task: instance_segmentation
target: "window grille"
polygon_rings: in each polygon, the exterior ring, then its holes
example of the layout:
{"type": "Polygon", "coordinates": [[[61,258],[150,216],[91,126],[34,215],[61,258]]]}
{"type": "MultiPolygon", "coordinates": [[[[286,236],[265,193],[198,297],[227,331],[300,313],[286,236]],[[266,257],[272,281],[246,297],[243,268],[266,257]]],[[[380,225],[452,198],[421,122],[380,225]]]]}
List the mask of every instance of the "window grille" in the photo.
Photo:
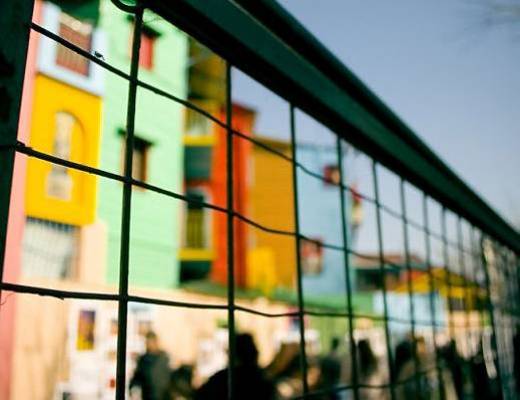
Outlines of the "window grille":
{"type": "Polygon", "coordinates": [[[75,264],[77,257],[77,230],[74,226],[33,218],[28,218],[25,225],[23,241],[22,270],[24,275],[46,278],[63,279],[69,279],[74,278],[75,268],[75,264]]]}
{"type": "MultiPolygon", "coordinates": [[[[61,13],[59,23],[59,36],[75,44],[82,49],[89,52],[91,51],[92,39],[92,26],[89,24],[78,20],[64,13],[61,13]]],[[[88,77],[90,61],[69,48],[58,45],[56,57],[56,64],[75,72],[88,77]]]]}

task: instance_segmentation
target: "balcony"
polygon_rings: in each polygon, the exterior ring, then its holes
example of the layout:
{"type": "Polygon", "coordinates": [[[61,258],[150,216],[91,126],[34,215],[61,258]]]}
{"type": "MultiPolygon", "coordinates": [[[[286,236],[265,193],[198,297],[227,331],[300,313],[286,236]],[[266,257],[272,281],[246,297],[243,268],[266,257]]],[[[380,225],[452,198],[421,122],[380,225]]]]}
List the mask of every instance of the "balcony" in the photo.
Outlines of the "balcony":
{"type": "MultiPolygon", "coordinates": [[[[217,125],[206,116],[192,109],[187,109],[186,114],[186,123],[185,134],[183,140],[185,152],[184,159],[185,180],[209,180],[211,176],[211,172],[213,156],[213,149],[216,143],[216,136],[215,132],[217,125]]],[[[195,101],[196,105],[213,116],[218,117],[220,109],[219,103],[213,101],[195,101]]]]}
{"type": "MultiPolygon", "coordinates": [[[[214,258],[214,252],[210,245],[210,239],[209,235],[210,227],[209,213],[200,205],[196,203],[189,203],[186,208],[185,219],[184,246],[179,252],[179,256],[181,263],[181,282],[196,280],[206,278],[211,268],[211,264],[214,258]]],[[[205,195],[198,190],[188,189],[187,194],[193,200],[202,202],[205,201],[205,195]]]]}

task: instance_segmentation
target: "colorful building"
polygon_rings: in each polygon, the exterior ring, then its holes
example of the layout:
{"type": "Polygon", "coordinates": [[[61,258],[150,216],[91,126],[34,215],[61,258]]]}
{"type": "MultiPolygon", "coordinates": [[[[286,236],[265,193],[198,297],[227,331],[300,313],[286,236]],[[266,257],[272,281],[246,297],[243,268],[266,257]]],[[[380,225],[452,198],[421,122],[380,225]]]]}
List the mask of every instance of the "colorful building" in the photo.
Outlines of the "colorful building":
{"type": "MultiPolygon", "coordinates": [[[[18,155],[13,194],[26,200],[12,203],[25,205],[10,220],[10,238],[22,245],[10,249],[6,259],[6,278],[11,282],[70,290],[117,291],[122,184],[29,157],[24,176],[24,158],[18,155]]],[[[11,321],[6,323],[7,314],[2,308],[2,365],[7,370],[2,375],[1,397],[41,399],[71,395],[104,398],[114,396],[116,336],[112,328],[118,316],[115,304],[74,300],[62,301],[17,295],[10,303],[11,321]]],[[[34,35],[29,56],[19,139],[35,150],[67,160],[121,174],[128,82],[112,75],[89,60],[44,36],[34,35]]],[[[135,188],[133,194],[131,284],[138,287],[172,288],[176,286],[179,272],[178,265],[180,204],[172,199],[135,188]]],[[[118,11],[110,1],[90,1],[78,2],[36,2],[34,20],[50,31],[123,70],[128,70],[130,59],[129,45],[134,23],[127,15],[118,11]]],[[[183,109],[170,101],[139,89],[134,156],[134,178],[182,192],[182,147],[183,109]]],[[[142,38],[140,78],[182,97],[186,91],[187,38],[180,31],[147,14],[142,38]]],[[[129,319],[129,355],[142,351],[138,327],[150,322],[154,314],[151,308],[131,305],[129,319]]]]}
{"type": "MultiPolygon", "coordinates": [[[[179,270],[178,258],[180,235],[181,203],[171,198],[134,187],[132,195],[132,222],[130,240],[130,285],[160,288],[175,288],[178,282],[179,270]]],[[[183,158],[182,148],[184,108],[173,102],[143,89],[139,89],[137,95],[137,110],[135,124],[135,146],[133,156],[133,178],[176,192],[182,192],[183,158]]],[[[187,38],[184,34],[163,20],[147,14],[141,40],[139,79],[180,97],[186,97],[187,38]]],[[[110,73],[105,73],[106,92],[103,101],[103,132],[100,165],[101,169],[123,174],[123,162],[128,82],[110,73]]],[[[121,216],[122,185],[109,180],[99,179],[98,220],[105,226],[99,230],[107,233],[105,238],[99,240],[107,243],[106,272],[108,283],[118,283],[121,216]]],[[[130,56],[130,46],[134,22],[125,14],[116,9],[109,1],[102,1],[100,27],[106,32],[108,49],[105,58],[108,63],[123,70],[129,70],[130,56]]]]}
{"type": "MultiPolygon", "coordinates": [[[[25,180],[27,165],[26,157],[16,153],[13,173],[6,242],[6,250],[4,262],[4,271],[3,278],[5,282],[18,282],[21,275],[22,240],[26,217],[25,212],[25,180]]],[[[4,301],[0,314],[0,398],[5,399],[10,398],[16,337],[14,327],[16,322],[17,300],[13,295],[9,301],[4,301]]],[[[29,42],[23,88],[17,139],[26,144],[29,139],[33,96],[35,83],[37,54],[39,35],[31,31],[29,42]]],[[[39,22],[41,13],[41,0],[35,0],[33,14],[33,21],[39,22]]]]}
{"type": "MultiPolygon", "coordinates": [[[[290,232],[294,232],[294,218],[292,164],[264,147],[268,146],[289,157],[291,153],[291,145],[285,141],[256,135],[254,131],[255,112],[235,103],[232,108],[233,128],[244,135],[252,137],[259,145],[235,134],[233,139],[234,167],[234,210],[266,227],[290,232]]],[[[345,279],[337,276],[345,271],[343,253],[325,250],[316,244],[320,242],[335,242],[341,237],[341,225],[338,213],[339,193],[336,186],[309,177],[299,171],[299,178],[304,180],[299,194],[301,204],[300,215],[302,231],[307,230],[308,237],[315,240],[303,241],[301,250],[304,267],[304,294],[312,298],[322,295],[338,297],[346,292],[345,279]],[[317,206],[318,201],[326,213],[307,212],[317,206]]],[[[296,283],[296,249],[294,237],[272,233],[249,225],[235,218],[234,268],[236,287],[272,297],[277,292],[294,294],[296,283]]],[[[184,169],[186,194],[193,199],[226,208],[226,130],[196,110],[188,110],[186,119],[184,169]]],[[[195,203],[186,205],[185,215],[184,246],[180,253],[181,265],[181,282],[208,280],[221,285],[227,284],[227,226],[225,213],[206,209],[195,203]]],[[[193,40],[190,45],[189,99],[205,111],[221,121],[225,122],[225,63],[193,40]]],[[[320,173],[337,167],[335,147],[298,146],[298,157],[310,168],[320,173]]]]}
{"type": "MultiPolygon", "coordinates": [[[[299,216],[301,233],[310,240],[302,240],[301,246],[304,295],[309,298],[316,297],[339,297],[346,300],[346,287],[344,251],[321,247],[318,243],[327,243],[342,247],[342,225],[340,209],[339,175],[336,148],[332,146],[318,146],[310,144],[298,144],[296,153],[298,161],[308,169],[323,176],[324,180],[311,176],[299,168],[298,173],[299,216]]],[[[346,195],[346,211],[349,216],[350,204],[350,197],[346,195]]],[[[344,169],[345,175],[351,172],[344,169]]],[[[349,224],[348,217],[345,223],[349,224]]]]}
{"type": "MultiPolygon", "coordinates": [[[[478,336],[470,334],[479,330],[488,323],[481,318],[484,305],[485,291],[476,282],[460,273],[449,272],[443,267],[431,266],[431,275],[424,260],[412,253],[409,260],[410,273],[408,272],[405,258],[400,254],[386,253],[385,258],[385,284],[389,319],[388,323],[393,336],[400,339],[410,333],[412,316],[410,304],[413,300],[414,310],[413,318],[418,322],[415,328],[417,335],[425,336],[433,340],[430,323],[432,302],[436,322],[443,327],[438,329],[439,341],[445,342],[448,325],[452,327],[452,332],[457,340],[459,352],[469,356],[478,336]],[[410,323],[403,323],[403,310],[405,310],[410,323]],[[468,336],[473,342],[467,341],[468,336]]],[[[384,311],[380,265],[377,255],[373,254],[365,258],[358,257],[354,259],[356,278],[356,290],[371,297],[371,305],[366,311],[376,315],[382,315],[384,311]]]]}
{"type": "MultiPolygon", "coordinates": [[[[259,145],[254,145],[252,151],[251,159],[250,200],[250,217],[264,226],[290,232],[294,232],[294,210],[293,197],[292,166],[287,160],[259,145]]],[[[248,254],[248,276],[247,286],[257,289],[266,294],[273,294],[277,289],[290,290],[296,287],[296,262],[295,241],[294,237],[267,232],[261,229],[252,228],[249,237],[250,248],[248,254]]],[[[288,142],[265,137],[255,136],[255,140],[263,145],[289,157],[291,156],[291,147],[288,142]]]]}
{"type": "MultiPolygon", "coordinates": [[[[102,283],[96,273],[104,260],[95,260],[96,249],[92,247],[93,231],[96,221],[97,181],[95,176],[28,157],[25,181],[25,196],[19,267],[21,271],[16,281],[24,284],[56,287],[67,282],[102,283]]],[[[35,68],[26,71],[28,81],[33,83],[33,96],[28,96],[30,112],[21,114],[22,122],[31,129],[25,142],[35,150],[67,160],[95,167],[99,165],[99,143],[101,139],[102,98],[104,93],[103,70],[86,59],[46,37],[40,36],[35,43],[35,68]]],[[[61,356],[67,347],[66,326],[75,319],[75,313],[69,313],[72,302],[46,307],[47,303],[19,295],[16,304],[16,316],[11,328],[15,335],[10,382],[10,398],[47,398],[55,393],[54,383],[63,379],[64,366],[60,364],[61,356]],[[46,336],[44,331],[46,325],[53,336],[46,336]],[[38,364],[39,370],[30,367],[38,364]],[[47,326],[44,315],[49,318],[47,326]],[[26,385],[28,379],[34,384],[26,385]]],[[[49,31],[56,33],[87,51],[95,49],[101,53],[105,52],[105,37],[99,26],[99,2],[92,1],[74,5],[65,2],[62,8],[56,3],[38,2],[35,15],[36,21],[49,31]]],[[[78,360],[71,356],[70,377],[76,376],[73,367],[78,360]]],[[[7,268],[17,268],[14,263],[7,268]]]]}
{"type": "MultiPolygon", "coordinates": [[[[221,207],[226,207],[225,194],[226,186],[225,163],[223,171],[216,171],[217,163],[220,168],[225,160],[217,157],[218,149],[226,149],[225,133],[217,124],[196,110],[186,109],[184,133],[184,192],[191,200],[215,204],[221,207]]],[[[219,241],[219,235],[225,228],[226,218],[194,202],[184,204],[182,248],[179,253],[181,265],[180,279],[182,283],[203,280],[209,277],[217,258],[221,260],[224,255],[216,256],[224,250],[219,241]]],[[[220,58],[191,38],[189,42],[188,96],[188,100],[215,118],[225,121],[224,109],[225,101],[225,64],[220,58]]]]}
{"type": "MultiPolygon", "coordinates": [[[[25,183],[25,207],[20,212],[22,246],[19,250],[21,270],[18,283],[72,291],[116,292],[118,282],[122,183],[29,158],[25,183]]],[[[82,396],[90,398],[114,398],[118,308],[116,303],[17,296],[16,310],[9,330],[12,334],[13,361],[5,377],[11,398],[45,399],[51,397],[82,396]]],[[[31,130],[26,142],[36,150],[113,173],[122,174],[128,83],[47,38],[42,38],[38,46],[35,67],[31,74],[35,89],[29,112],[31,130]]],[[[144,296],[199,302],[218,303],[222,298],[185,292],[177,286],[191,262],[211,260],[212,270],[205,273],[218,283],[226,282],[226,215],[221,213],[206,216],[207,210],[135,187],[132,194],[130,281],[131,290],[144,296]]],[[[180,193],[183,189],[183,168],[187,165],[186,193],[191,197],[204,194],[204,200],[226,206],[226,130],[215,125],[200,138],[193,134],[197,124],[183,124],[184,120],[192,121],[193,115],[173,102],[138,89],[133,178],[180,193]],[[209,150],[211,156],[206,159],[199,154],[209,150]]],[[[225,362],[225,348],[218,347],[219,326],[226,316],[223,312],[190,313],[191,328],[171,336],[171,326],[185,323],[186,311],[130,303],[128,319],[128,375],[132,373],[133,361],[143,350],[143,331],[152,328],[163,338],[163,347],[174,356],[172,366],[182,362],[197,363],[199,379],[205,379],[225,362]]],[[[42,2],[41,25],[122,70],[128,70],[130,55],[126,43],[130,43],[133,21],[107,1],[88,1],[76,5],[42,2]]],[[[146,15],[142,41],[140,79],[185,98],[188,84],[192,85],[192,95],[203,88],[206,80],[187,73],[188,53],[187,38],[178,30],[150,15],[146,15]]],[[[235,210],[249,216],[251,143],[235,138],[235,210]]],[[[236,318],[240,325],[250,327],[261,346],[261,359],[266,362],[273,357],[274,344],[291,326],[286,319],[273,320],[268,330],[250,315],[236,318]]],[[[237,220],[236,262],[238,286],[248,286],[248,228],[237,220]]],[[[255,115],[254,111],[234,104],[234,128],[251,135],[255,115]]],[[[273,312],[287,312],[286,304],[272,302],[262,307],[273,312]]],[[[218,108],[214,115],[224,119],[222,98],[217,98],[218,108]]],[[[252,308],[257,300],[250,299],[252,308]]]]}
{"type": "MultiPolygon", "coordinates": [[[[36,150],[75,162],[97,167],[99,159],[99,144],[101,137],[102,98],[104,91],[103,70],[86,59],[46,37],[41,37],[39,44],[32,110],[31,131],[28,145],[36,150]]],[[[23,242],[22,270],[24,275],[59,279],[70,278],[84,261],[81,257],[89,253],[80,247],[88,241],[82,239],[90,234],[90,228],[96,218],[97,181],[96,176],[30,158],[27,165],[25,212],[27,216],[23,242]],[[44,239],[46,235],[52,236],[54,245],[50,248],[44,239]]],[[[59,34],[83,47],[104,50],[104,35],[97,25],[98,19],[97,2],[91,2],[88,9],[85,4],[78,10],[73,9],[66,12],[53,3],[44,2],[42,8],[41,23],[46,29],[59,34]],[[77,19],[79,13],[84,20],[77,19]]]]}
{"type": "MultiPolygon", "coordinates": [[[[204,202],[227,208],[227,130],[203,115],[143,89],[138,89],[132,178],[185,195],[194,201],[187,203],[141,188],[133,187],[130,246],[130,291],[147,296],[196,302],[220,303],[224,298],[182,290],[192,281],[207,280],[221,288],[227,284],[227,214],[201,206],[204,202]]],[[[116,292],[119,275],[122,183],[29,158],[25,186],[25,206],[20,219],[23,230],[20,282],[74,291],[116,292]]],[[[36,150],[64,159],[122,175],[125,135],[128,82],[47,38],[40,39],[33,75],[34,87],[28,144],[36,150]]],[[[113,398],[117,328],[117,304],[75,300],[65,302],[21,296],[13,326],[14,355],[11,398],[43,399],[52,396],[80,395],[113,398]],[[25,386],[26,376],[19,371],[27,371],[35,385],[25,386]]],[[[330,178],[332,182],[320,180],[298,171],[301,233],[309,239],[301,242],[304,298],[307,306],[315,304],[344,309],[346,282],[343,252],[319,247],[319,243],[341,244],[341,224],[339,212],[339,188],[332,183],[338,171],[335,149],[298,144],[297,159],[308,168],[330,178]]],[[[265,149],[264,145],[290,157],[291,145],[285,141],[254,135],[255,111],[238,103],[232,105],[233,129],[247,137],[233,136],[233,171],[234,211],[266,227],[291,232],[295,229],[294,219],[292,163],[265,149]],[[248,135],[261,145],[252,144],[248,135]]],[[[186,97],[221,121],[225,121],[224,63],[166,22],[147,13],[141,41],[139,78],[179,97],[186,97]]],[[[235,280],[241,302],[270,312],[287,313],[296,298],[296,238],[268,232],[235,218],[235,280]]],[[[133,20],[105,0],[101,1],[42,3],[40,24],[123,71],[129,70],[133,20]]],[[[219,324],[226,314],[217,311],[190,317],[190,328],[171,337],[171,326],[184,324],[187,312],[130,303],[128,322],[128,375],[137,354],[143,351],[142,332],[153,327],[164,339],[163,346],[181,362],[194,362],[218,342],[219,324]]],[[[274,355],[275,343],[294,334],[294,321],[276,318],[268,324],[248,315],[237,317],[238,325],[247,326],[258,337],[262,361],[266,362],[274,355]]],[[[317,318],[307,327],[308,339],[315,342],[346,332],[344,325],[326,328],[317,318]]],[[[225,348],[220,348],[219,359],[198,374],[204,378],[225,360],[225,348]]]]}
{"type": "MultiPolygon", "coordinates": [[[[227,208],[227,130],[197,111],[191,109],[187,111],[184,141],[184,170],[185,190],[188,197],[196,201],[211,203],[223,208],[227,208]]],[[[225,285],[227,281],[227,217],[225,213],[207,209],[195,203],[187,203],[185,207],[183,248],[180,252],[181,267],[181,280],[185,282],[193,280],[209,278],[217,284],[225,285]]],[[[192,61],[189,72],[189,100],[220,121],[226,121],[224,91],[225,67],[223,61],[194,41],[190,41],[190,54],[192,61]]],[[[234,211],[247,216],[249,209],[249,165],[251,154],[251,143],[245,139],[234,136],[233,140],[234,188],[234,211]]],[[[246,287],[247,269],[248,225],[235,219],[235,237],[234,250],[235,282],[238,287],[246,287]]],[[[253,130],[255,115],[254,111],[238,104],[232,104],[232,128],[246,135],[251,135],[253,130]]]]}

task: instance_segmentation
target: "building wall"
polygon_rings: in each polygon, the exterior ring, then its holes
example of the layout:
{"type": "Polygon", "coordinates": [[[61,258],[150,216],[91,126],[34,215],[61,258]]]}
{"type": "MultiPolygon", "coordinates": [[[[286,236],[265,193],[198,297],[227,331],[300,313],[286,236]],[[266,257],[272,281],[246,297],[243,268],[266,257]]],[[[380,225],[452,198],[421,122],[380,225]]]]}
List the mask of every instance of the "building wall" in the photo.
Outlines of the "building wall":
{"type": "MultiPolygon", "coordinates": [[[[38,74],[36,78],[32,128],[30,142],[30,146],[37,150],[51,155],[55,153],[56,118],[58,113],[63,112],[71,115],[75,120],[71,134],[70,153],[69,160],[94,167],[98,165],[101,115],[101,98],[54,79],[38,74]]],[[[48,189],[48,182],[55,166],[34,158],[29,158],[28,162],[26,200],[26,212],[28,216],[75,225],[85,225],[93,222],[95,218],[96,185],[97,177],[69,168],[66,173],[70,179],[71,187],[69,199],[62,199],[51,196],[48,189]]]]}
{"type": "MultiPolygon", "coordinates": [[[[266,226],[287,231],[294,231],[294,219],[292,169],[291,164],[277,155],[258,146],[253,146],[251,168],[250,206],[252,219],[266,226]]],[[[295,241],[292,237],[269,233],[258,229],[250,229],[250,248],[248,260],[248,286],[269,292],[277,287],[294,288],[296,271],[295,241]]],[[[290,157],[290,147],[288,143],[265,140],[265,144],[290,157]]]]}
{"type": "MultiPolygon", "coordinates": [[[[319,240],[323,243],[327,243],[342,246],[342,239],[339,189],[337,186],[328,184],[299,170],[298,171],[298,188],[300,231],[305,236],[309,238],[319,240]]],[[[304,295],[310,296],[337,295],[346,296],[346,282],[344,256],[342,250],[322,249],[322,271],[317,274],[305,274],[303,278],[304,295]]],[[[335,148],[299,145],[297,149],[297,157],[299,162],[312,171],[323,175],[326,165],[337,165],[337,160],[335,148]]],[[[346,211],[348,220],[349,200],[348,193],[346,193],[346,211]]]]}
{"type": "MultiPolygon", "coordinates": [[[[249,168],[251,153],[251,142],[236,136],[233,139],[233,164],[234,210],[243,215],[250,215],[249,196],[249,168]]],[[[227,132],[219,126],[216,130],[216,143],[214,149],[212,172],[212,197],[216,205],[226,208],[227,194],[227,132]]],[[[212,268],[212,278],[216,283],[226,284],[227,280],[227,217],[225,213],[217,212],[214,215],[214,222],[213,231],[216,256],[212,268]]],[[[234,268],[236,285],[243,287],[246,282],[247,242],[248,225],[235,218],[234,268]]],[[[246,135],[251,135],[254,123],[254,112],[238,105],[233,105],[233,128],[246,135]]]]}
{"type": "Polygon", "coordinates": [[[66,368],[65,345],[67,336],[66,323],[68,316],[68,302],[58,301],[49,297],[44,297],[25,295],[18,295],[16,320],[17,332],[15,343],[16,352],[13,362],[13,371],[11,399],[27,399],[44,400],[53,398],[55,386],[66,368]]]}
{"type": "MultiPolygon", "coordinates": [[[[47,297],[42,298],[28,295],[18,296],[19,310],[16,317],[20,332],[16,337],[17,352],[15,357],[12,399],[49,400],[63,389],[77,393],[83,390],[84,398],[114,398],[113,388],[110,390],[110,382],[115,376],[115,359],[111,358],[115,349],[117,335],[111,329],[110,321],[117,316],[117,303],[82,300],[63,300],[47,297]],[[77,350],[78,320],[80,310],[91,310],[96,312],[92,349],[77,350]]],[[[203,383],[208,376],[207,366],[222,368],[218,361],[227,362],[226,349],[216,344],[220,330],[223,346],[227,345],[227,331],[220,327],[227,322],[226,310],[198,310],[193,309],[130,303],[129,308],[127,360],[129,366],[128,378],[132,373],[136,354],[140,354],[144,351],[142,335],[138,334],[138,321],[149,321],[153,330],[157,333],[162,347],[169,354],[171,367],[176,368],[183,364],[196,365],[199,361],[205,370],[195,370],[197,384],[203,383]],[[223,353],[215,360],[201,359],[201,351],[205,345],[209,345],[213,352],[223,353]]],[[[238,331],[252,333],[259,350],[259,360],[262,365],[267,365],[275,355],[280,338],[286,337],[291,328],[289,318],[262,318],[246,313],[237,313],[236,322],[238,331]]],[[[224,298],[194,294],[179,290],[138,289],[135,294],[147,297],[153,296],[159,299],[210,304],[225,304],[224,298]]],[[[84,290],[99,292],[113,291],[117,288],[104,285],[88,285],[62,281],[55,284],[56,289],[73,291],[84,290]]],[[[287,305],[260,300],[243,300],[244,306],[260,309],[272,313],[285,313],[289,311],[287,305]]],[[[46,283],[33,279],[24,281],[25,284],[37,285],[46,283]]]]}
{"type": "MultiPolygon", "coordinates": [[[[3,278],[5,282],[16,282],[20,279],[21,261],[21,247],[25,217],[24,203],[25,191],[26,157],[16,153],[13,174],[6,242],[3,278]]],[[[14,351],[16,313],[17,309],[16,298],[3,290],[1,301],[2,303],[0,315],[0,399],[10,399],[11,386],[12,364],[14,351]],[[4,296],[10,296],[9,302],[4,296]]],[[[36,68],[36,60],[39,34],[31,31],[30,35],[23,89],[18,130],[18,140],[25,143],[29,140],[35,74],[36,68]]],[[[39,22],[41,9],[41,2],[36,0],[34,4],[33,21],[39,22]]]]}
{"type": "MultiPolygon", "coordinates": [[[[404,318],[411,320],[412,316],[410,312],[410,297],[409,293],[387,292],[388,316],[395,319],[404,318]]],[[[430,296],[428,293],[414,293],[412,297],[414,305],[414,319],[423,323],[418,326],[423,327],[430,322],[430,314],[431,309],[430,296]]],[[[446,301],[436,291],[433,295],[433,304],[435,312],[436,322],[443,323],[447,322],[446,311],[446,301]]],[[[390,321],[389,324],[393,333],[399,335],[404,335],[410,331],[410,324],[404,324],[398,321],[390,321]]],[[[381,292],[376,292],[373,297],[373,310],[376,314],[383,315],[384,308],[383,303],[383,298],[381,292]]]]}
{"type": "MultiPolygon", "coordinates": [[[[178,254],[180,239],[179,230],[181,214],[179,202],[164,196],[134,188],[132,200],[132,211],[130,269],[130,284],[158,287],[174,287],[178,281],[178,254]]],[[[135,130],[137,136],[150,142],[147,180],[152,184],[178,192],[182,192],[182,135],[183,107],[140,88],[137,95],[137,108],[135,130]]],[[[154,66],[150,71],[140,68],[139,75],[142,80],[159,87],[180,97],[184,97],[186,93],[186,82],[187,40],[185,35],[165,22],[147,14],[145,20],[153,20],[148,24],[160,34],[155,43],[154,66]]],[[[123,136],[120,132],[126,128],[126,115],[128,82],[106,72],[106,93],[103,104],[103,132],[101,148],[101,168],[122,174],[123,136]]],[[[101,179],[99,183],[99,218],[106,222],[108,229],[107,279],[111,283],[118,282],[122,189],[122,184],[101,179]]],[[[106,61],[124,70],[129,70],[132,23],[125,14],[120,12],[108,1],[103,1],[99,26],[108,34],[106,61]]]]}

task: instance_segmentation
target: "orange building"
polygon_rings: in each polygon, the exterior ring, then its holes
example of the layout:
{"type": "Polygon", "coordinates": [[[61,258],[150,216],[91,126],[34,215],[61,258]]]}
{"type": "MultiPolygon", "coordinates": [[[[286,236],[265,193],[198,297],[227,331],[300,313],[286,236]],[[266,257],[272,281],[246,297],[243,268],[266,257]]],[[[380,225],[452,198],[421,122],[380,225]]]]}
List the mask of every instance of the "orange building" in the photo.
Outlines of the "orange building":
{"type": "MultiPolygon", "coordinates": [[[[185,191],[187,196],[196,201],[215,204],[221,208],[227,208],[227,130],[200,113],[188,108],[186,115],[184,142],[184,165],[185,191]]],[[[179,255],[181,263],[180,282],[203,279],[209,277],[213,282],[224,285],[227,283],[227,213],[220,211],[210,210],[194,202],[186,204],[184,216],[184,238],[179,255]]],[[[192,61],[189,72],[189,100],[222,122],[226,121],[225,62],[195,41],[190,40],[190,57],[192,61]]],[[[233,136],[233,177],[234,209],[238,214],[249,215],[248,198],[249,167],[251,155],[251,143],[246,139],[233,136]]],[[[234,252],[235,283],[239,287],[244,287],[246,283],[248,232],[248,226],[236,218],[234,228],[235,233],[234,252]]],[[[255,111],[238,104],[232,104],[232,127],[247,136],[252,134],[255,118],[255,111]]]]}
{"type": "MultiPolygon", "coordinates": [[[[244,138],[233,136],[233,167],[234,211],[267,227],[287,231],[294,231],[293,189],[291,164],[279,156],[244,138]]],[[[237,287],[258,290],[267,295],[278,287],[293,288],[296,266],[294,237],[270,233],[250,225],[235,217],[234,230],[234,259],[235,283],[237,287]]],[[[185,215],[185,240],[181,255],[182,268],[181,279],[186,281],[208,277],[215,283],[227,285],[227,216],[225,212],[211,210],[197,205],[187,204],[185,215]]],[[[185,160],[186,192],[189,198],[214,204],[225,209],[227,205],[227,131],[216,124],[211,123],[209,133],[185,138],[185,160]]],[[[247,136],[252,136],[255,114],[253,110],[233,104],[233,128],[247,136]]],[[[255,140],[270,147],[283,154],[290,155],[290,143],[274,139],[255,137],[255,140]]]]}
{"type": "MultiPolygon", "coordinates": [[[[254,134],[255,111],[237,103],[232,104],[232,128],[246,136],[233,135],[233,179],[234,211],[266,226],[288,231],[294,231],[294,221],[291,164],[247,139],[254,134]]],[[[184,143],[184,164],[185,194],[194,201],[214,204],[223,210],[227,208],[227,130],[199,112],[190,109],[186,111],[184,143]]],[[[235,284],[237,288],[259,290],[266,294],[278,287],[293,288],[295,272],[295,238],[266,232],[234,218],[234,260],[235,284]]],[[[226,285],[228,264],[227,215],[224,211],[211,210],[195,202],[186,203],[184,215],[184,239],[179,254],[181,265],[180,282],[207,280],[220,285],[226,285]]],[[[220,121],[226,121],[225,86],[225,62],[196,42],[190,41],[190,57],[192,61],[189,72],[189,100],[220,121]]],[[[254,137],[258,140],[282,153],[290,155],[290,143],[273,139],[254,137]]]]}
{"type": "MultiPolygon", "coordinates": [[[[199,124],[199,134],[190,133],[185,136],[185,183],[187,196],[196,200],[212,203],[225,209],[227,204],[227,131],[216,123],[199,124]]],[[[201,277],[211,270],[211,280],[222,285],[227,283],[227,214],[219,211],[212,211],[194,204],[187,204],[185,215],[185,235],[184,246],[180,253],[180,257],[182,265],[181,280],[188,280],[201,277]]],[[[248,215],[248,180],[251,143],[245,139],[234,136],[233,141],[233,160],[234,210],[243,215],[248,215]]],[[[246,283],[247,241],[247,225],[235,218],[235,236],[234,251],[235,279],[237,286],[244,287],[246,283]]],[[[255,116],[254,111],[234,103],[233,108],[233,128],[246,135],[251,135],[255,116]]],[[[225,120],[225,114],[220,108],[219,115],[221,120],[225,120]]],[[[193,121],[196,117],[189,115],[187,119],[193,121]]],[[[207,108],[210,103],[204,103],[207,108]]]]}
{"type": "MultiPolygon", "coordinates": [[[[249,215],[248,202],[249,198],[248,187],[249,162],[251,151],[251,143],[245,139],[233,136],[233,181],[234,211],[242,215],[249,215]]],[[[215,204],[223,205],[227,204],[227,151],[226,144],[228,132],[223,128],[219,127],[216,133],[216,141],[212,166],[212,191],[215,204]]],[[[221,213],[215,213],[213,228],[216,254],[211,274],[213,281],[224,284],[227,282],[227,214],[221,213]]],[[[235,217],[234,226],[234,258],[235,284],[239,287],[244,287],[246,282],[247,245],[248,225],[235,217]]],[[[232,125],[234,129],[246,135],[251,135],[255,114],[253,110],[234,104],[232,110],[233,120],[232,125]]]]}
{"type": "MultiPolygon", "coordinates": [[[[294,214],[292,172],[291,164],[286,160],[260,146],[253,146],[251,153],[251,173],[249,193],[251,218],[265,226],[286,231],[294,231],[294,214]]],[[[250,229],[250,246],[248,257],[247,287],[259,289],[265,293],[269,293],[277,287],[289,288],[294,287],[296,266],[295,247],[295,239],[290,236],[275,234],[258,229],[250,229]]],[[[290,156],[291,148],[289,142],[267,138],[255,137],[256,140],[280,153],[290,156]]]]}

